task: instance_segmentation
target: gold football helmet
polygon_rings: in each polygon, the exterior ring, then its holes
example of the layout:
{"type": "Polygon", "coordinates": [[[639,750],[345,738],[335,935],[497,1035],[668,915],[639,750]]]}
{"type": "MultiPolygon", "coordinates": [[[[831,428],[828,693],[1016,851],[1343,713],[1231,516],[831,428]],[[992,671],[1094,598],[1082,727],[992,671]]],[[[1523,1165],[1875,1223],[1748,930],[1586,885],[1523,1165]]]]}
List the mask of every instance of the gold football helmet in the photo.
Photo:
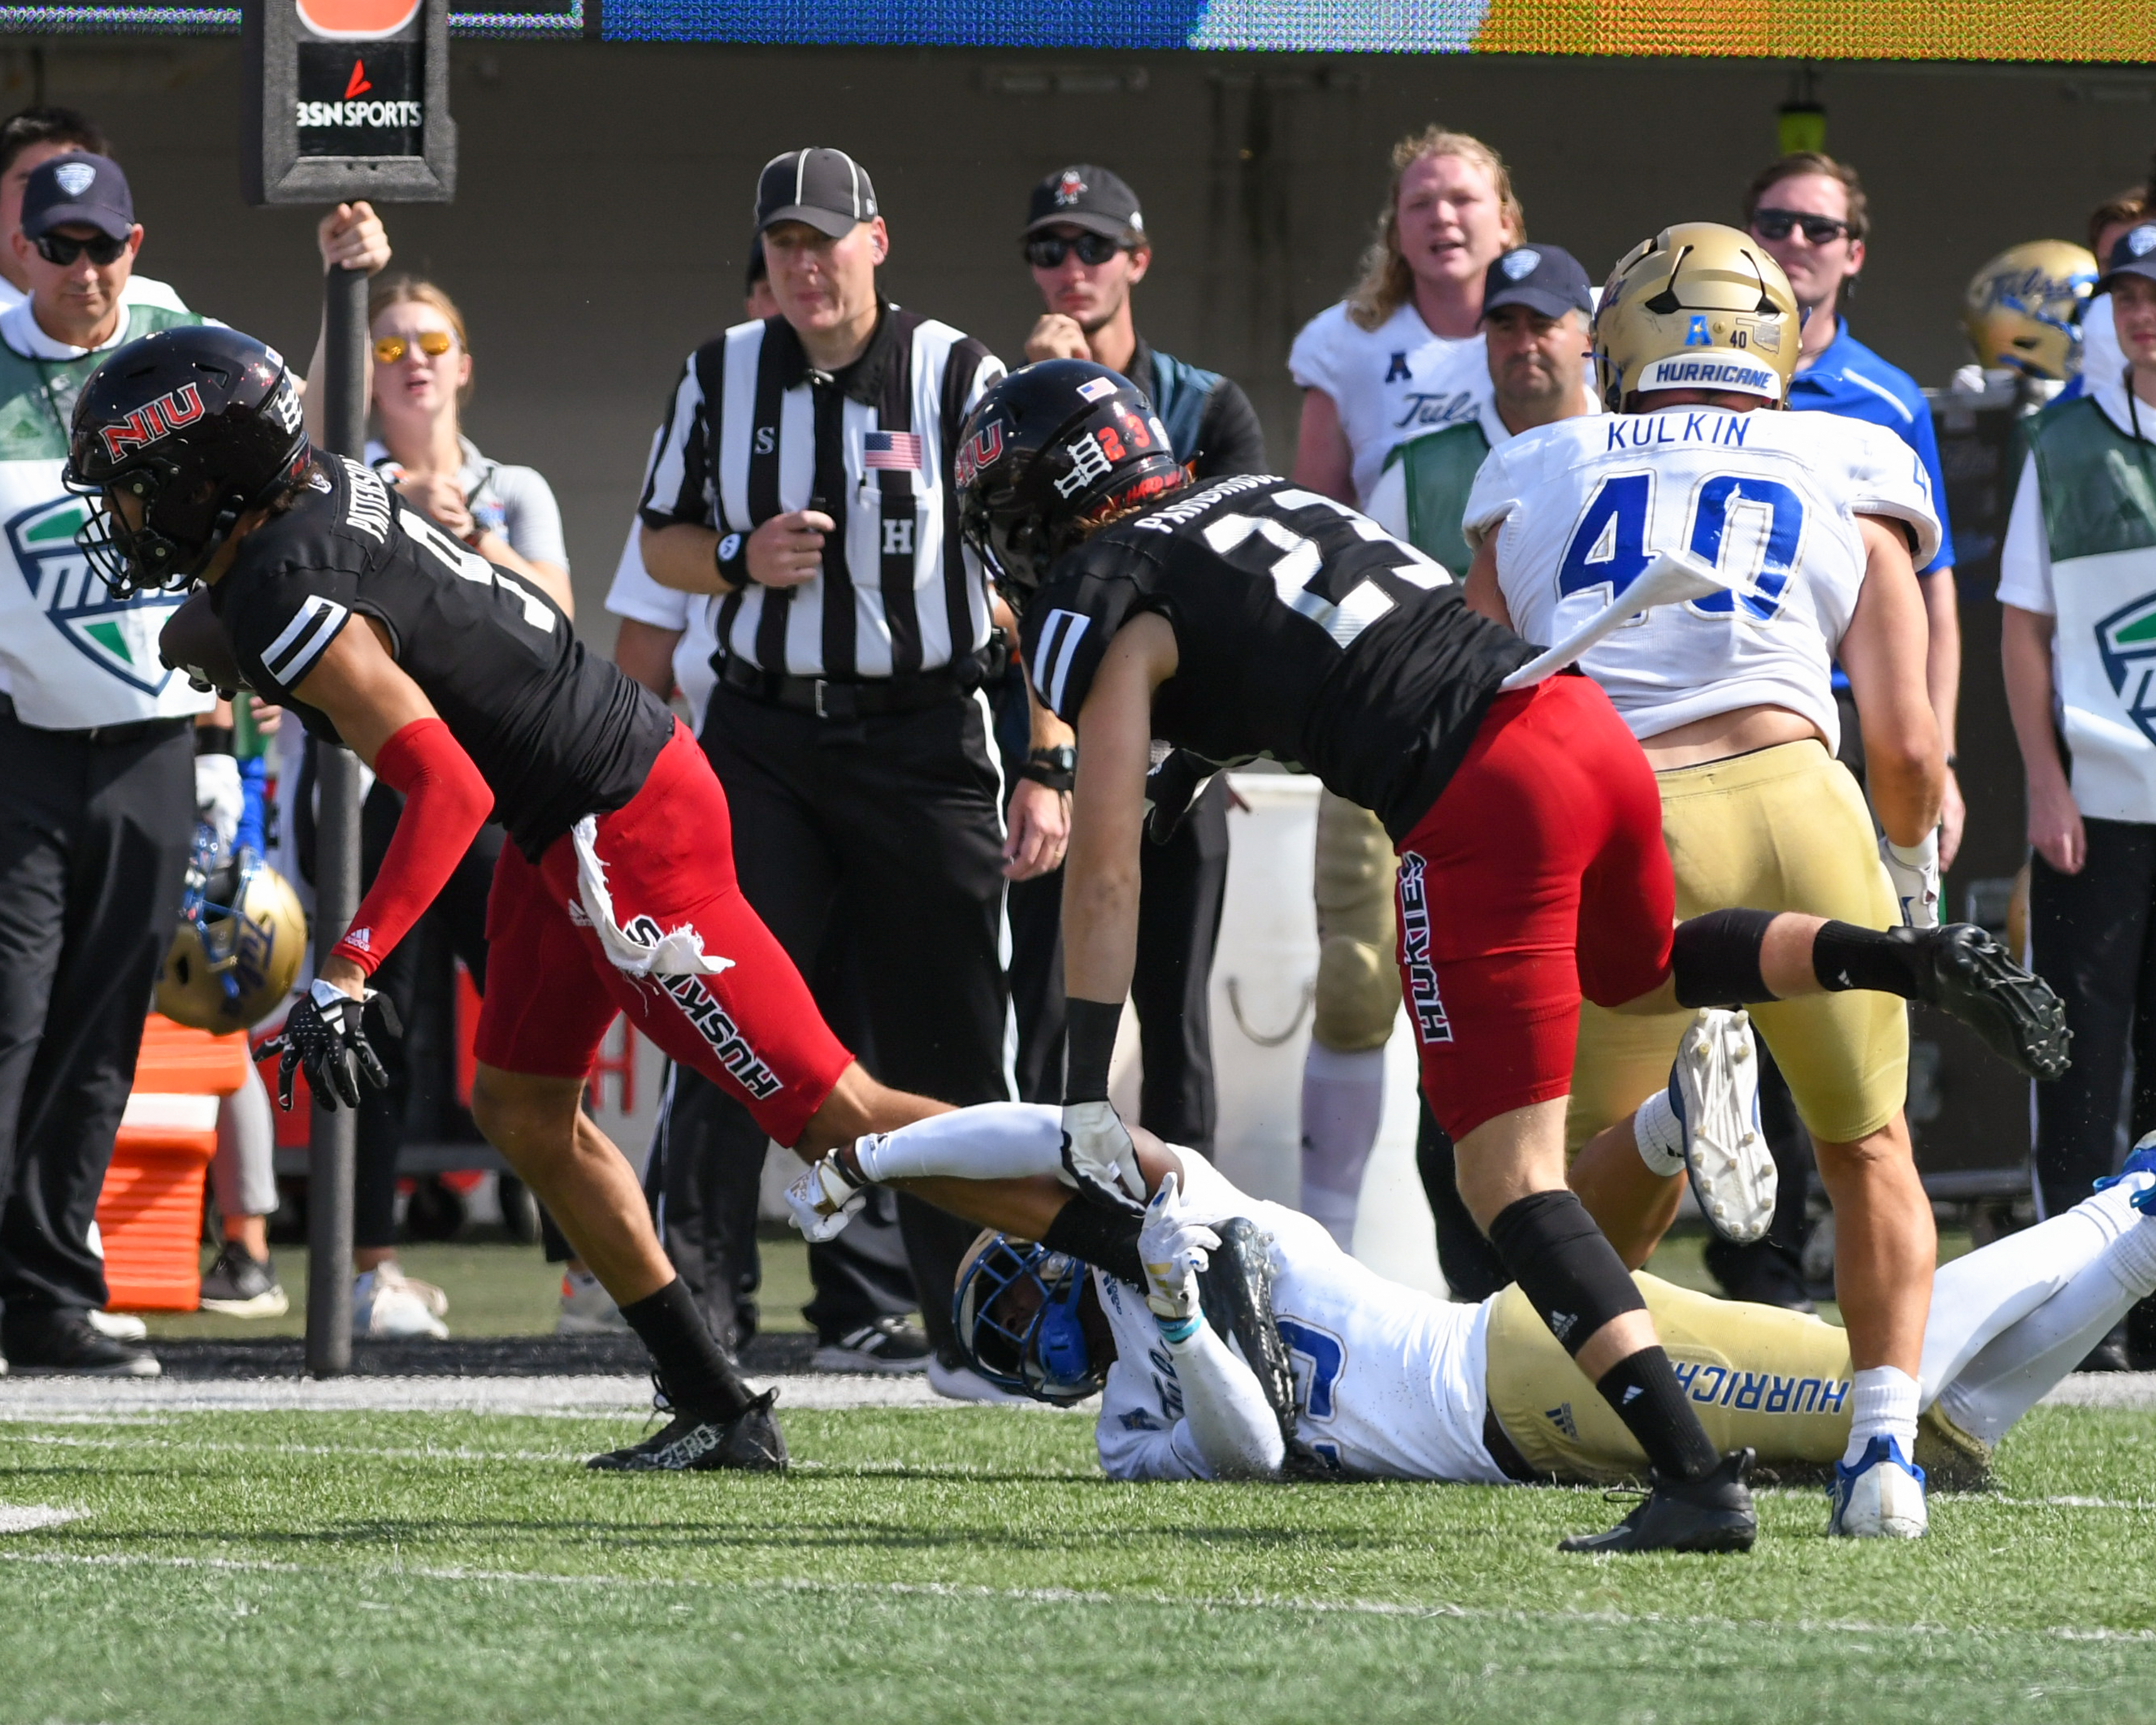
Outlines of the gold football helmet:
{"type": "Polygon", "coordinates": [[[1984,368],[2008,368],[2040,380],[2064,381],[2079,371],[2082,319],[2100,272],[2092,253],[2067,241],[2039,240],[2013,246],[1984,264],[1973,277],[1964,296],[1963,322],[1979,362],[1984,368]]]}
{"type": "Polygon", "coordinates": [[[291,885],[249,849],[210,869],[191,865],[181,921],[157,984],[156,1010],[184,1025],[221,1034],[250,1027],[271,1014],[290,992],[302,962],[306,938],[305,916],[291,885]]]}
{"type": "Polygon", "coordinates": [[[1611,411],[1622,411],[1625,399],[1642,391],[1686,388],[1732,391],[1782,402],[1796,365],[1801,324],[1796,302],[1780,266],[1748,234],[1720,223],[1695,223],[1674,225],[1630,250],[1618,264],[1605,285],[1593,328],[1593,350],[1602,398],[1611,411]]]}

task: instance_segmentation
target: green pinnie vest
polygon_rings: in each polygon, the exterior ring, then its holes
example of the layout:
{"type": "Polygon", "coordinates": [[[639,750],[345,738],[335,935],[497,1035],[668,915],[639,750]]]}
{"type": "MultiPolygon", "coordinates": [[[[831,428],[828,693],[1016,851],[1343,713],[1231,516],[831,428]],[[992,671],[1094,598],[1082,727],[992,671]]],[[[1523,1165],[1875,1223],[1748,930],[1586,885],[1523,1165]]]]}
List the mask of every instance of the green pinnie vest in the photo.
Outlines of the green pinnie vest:
{"type": "MultiPolygon", "coordinates": [[[[2122,433],[2093,398],[2086,396],[2056,403],[2030,421],[2026,435],[2035,469],[2056,605],[2055,662],[2061,725],[2072,762],[2071,785],[2076,804],[2086,817],[2156,823],[2156,445],[2122,433]]],[[[2149,434],[2156,434],[2156,410],[2148,410],[2149,434]]]]}
{"type": "MultiPolygon", "coordinates": [[[[208,701],[162,664],[156,651],[159,629],[184,595],[157,593],[117,601],[98,578],[75,543],[89,506],[62,485],[69,422],[81,387],[114,350],[107,348],[64,361],[24,355],[0,340],[0,661],[18,718],[39,728],[69,730],[191,715],[205,708],[208,701]]],[[[163,306],[126,306],[127,341],[176,325],[200,324],[203,318],[163,306]]]]}
{"type": "Polygon", "coordinates": [[[1402,466],[1404,480],[1409,542],[1450,570],[1458,578],[1464,579],[1472,558],[1461,531],[1462,516],[1474,480],[1491,446],[1480,422],[1470,419],[1395,446],[1386,456],[1384,467],[1402,466]]]}

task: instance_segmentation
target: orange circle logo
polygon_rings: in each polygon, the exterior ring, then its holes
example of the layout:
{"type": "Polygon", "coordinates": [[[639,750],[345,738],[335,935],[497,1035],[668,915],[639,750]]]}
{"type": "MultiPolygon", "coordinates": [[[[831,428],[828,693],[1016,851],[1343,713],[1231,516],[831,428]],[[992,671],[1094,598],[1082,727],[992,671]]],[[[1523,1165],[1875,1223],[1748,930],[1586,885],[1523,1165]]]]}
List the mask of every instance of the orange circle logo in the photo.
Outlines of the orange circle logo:
{"type": "Polygon", "coordinates": [[[295,0],[300,21],[316,36],[336,39],[377,39],[393,35],[410,23],[419,10],[420,0],[295,0]]]}

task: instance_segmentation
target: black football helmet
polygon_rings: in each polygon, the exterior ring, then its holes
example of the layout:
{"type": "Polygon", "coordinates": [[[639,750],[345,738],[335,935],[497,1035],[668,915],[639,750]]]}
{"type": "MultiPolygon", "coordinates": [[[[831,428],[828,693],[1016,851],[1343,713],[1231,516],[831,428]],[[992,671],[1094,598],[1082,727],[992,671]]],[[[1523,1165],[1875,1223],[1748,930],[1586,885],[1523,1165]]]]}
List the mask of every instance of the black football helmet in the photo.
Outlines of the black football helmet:
{"type": "Polygon", "coordinates": [[[953,478],[960,489],[960,531],[1016,606],[1040,583],[1054,561],[1081,540],[1090,526],[1135,504],[1173,490],[1188,477],[1146,395],[1122,375],[1091,361],[1052,360],[1009,372],[983,396],[961,431],[953,478]]]}
{"type": "Polygon", "coordinates": [[[77,541],[94,570],[118,598],[154,589],[182,589],[198,573],[244,511],[270,500],[301,474],[312,453],[302,427],[302,405],[281,356],[237,330],[207,325],[168,328],[127,344],[100,367],[84,386],[75,404],[64,482],[69,490],[96,500],[77,541]],[[112,508],[116,493],[132,497],[140,507],[140,524],[131,529],[112,508]]]}

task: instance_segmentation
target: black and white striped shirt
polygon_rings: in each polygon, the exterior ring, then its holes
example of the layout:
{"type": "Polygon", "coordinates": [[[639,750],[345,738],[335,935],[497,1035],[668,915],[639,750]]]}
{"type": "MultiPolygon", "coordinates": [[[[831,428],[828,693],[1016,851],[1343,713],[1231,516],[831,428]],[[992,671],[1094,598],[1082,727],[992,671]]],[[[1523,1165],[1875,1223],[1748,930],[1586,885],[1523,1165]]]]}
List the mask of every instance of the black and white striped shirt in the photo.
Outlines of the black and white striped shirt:
{"type": "Polygon", "coordinates": [[[986,645],[990,631],[986,573],[958,538],[957,494],[948,481],[961,427],[971,408],[1005,369],[984,346],[949,326],[886,303],[871,343],[858,362],[836,375],[814,372],[793,329],[780,317],[735,326],[690,356],[672,398],[639,507],[642,522],[656,531],[685,521],[746,534],[774,515],[813,506],[834,519],[818,577],[791,590],[749,586],[716,602],[719,649],[764,670],[839,680],[871,679],[932,670],[986,645]]]}

